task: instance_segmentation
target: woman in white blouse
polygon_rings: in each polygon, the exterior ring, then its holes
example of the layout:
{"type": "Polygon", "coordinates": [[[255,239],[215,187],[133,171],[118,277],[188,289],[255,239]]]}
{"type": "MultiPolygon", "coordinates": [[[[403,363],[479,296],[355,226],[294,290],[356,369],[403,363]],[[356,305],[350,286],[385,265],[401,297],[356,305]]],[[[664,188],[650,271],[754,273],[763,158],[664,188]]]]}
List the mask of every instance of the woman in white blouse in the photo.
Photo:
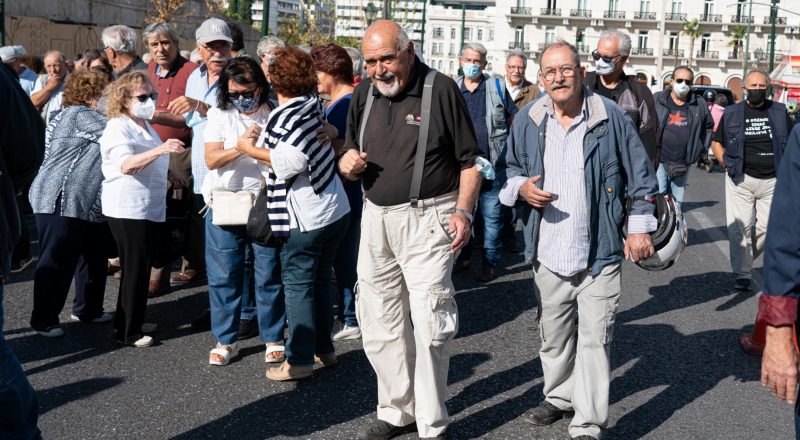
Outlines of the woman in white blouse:
{"type": "Polygon", "coordinates": [[[236,147],[239,140],[251,127],[265,127],[272,107],[268,100],[269,85],[259,65],[249,57],[231,59],[219,76],[219,98],[217,107],[209,109],[207,125],[204,131],[206,163],[210,171],[204,180],[202,190],[205,201],[211,201],[211,210],[206,216],[206,260],[209,296],[211,309],[211,331],[217,342],[209,355],[210,365],[227,365],[238,352],[237,340],[243,299],[246,294],[255,299],[260,341],[266,345],[265,362],[271,363],[284,361],[283,337],[285,326],[285,307],[281,273],[279,247],[263,246],[252,241],[247,234],[245,225],[214,225],[214,216],[222,214],[214,211],[213,203],[215,191],[235,192],[248,191],[255,198],[260,190],[262,179],[261,167],[255,159],[241,153],[236,147]]]}
{"type": "Polygon", "coordinates": [[[172,138],[163,143],[148,122],[155,110],[153,88],[145,72],[136,71],[123,75],[111,84],[107,92],[106,111],[109,121],[99,141],[101,151],[103,176],[101,201],[103,214],[106,218],[117,245],[122,268],[122,275],[114,322],[116,340],[122,344],[145,348],[153,344],[153,339],[143,334],[152,331],[153,325],[144,323],[150,271],[150,262],[156,223],[165,221],[169,154],[184,152],[183,142],[172,138]]]}

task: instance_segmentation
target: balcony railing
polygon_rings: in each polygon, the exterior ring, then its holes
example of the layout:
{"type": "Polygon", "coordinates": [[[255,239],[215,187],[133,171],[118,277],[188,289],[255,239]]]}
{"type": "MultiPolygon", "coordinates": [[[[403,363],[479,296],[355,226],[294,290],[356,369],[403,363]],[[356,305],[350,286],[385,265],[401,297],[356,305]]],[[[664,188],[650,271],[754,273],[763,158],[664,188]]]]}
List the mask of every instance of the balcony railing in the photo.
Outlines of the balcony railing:
{"type": "Polygon", "coordinates": [[[625,11],[619,11],[605,10],[604,13],[604,18],[611,19],[625,19],[625,11]]]}
{"type": "Polygon", "coordinates": [[[540,52],[551,42],[547,42],[543,43],[539,43],[538,46],[538,51],[540,52]]]}
{"type": "Polygon", "coordinates": [[[682,22],[687,20],[687,14],[683,13],[668,13],[666,14],[665,15],[665,20],[668,21],[680,21],[682,22]]]}
{"type": "Polygon", "coordinates": [[[540,11],[540,15],[543,16],[561,16],[561,9],[559,8],[542,8],[540,11]]]}
{"type": "Polygon", "coordinates": [[[675,49],[664,49],[662,53],[664,57],[675,57],[677,52],[677,57],[681,58],[684,57],[684,51],[683,49],[679,49],[676,51],[675,49]]]}
{"type": "Polygon", "coordinates": [[[653,48],[648,48],[640,47],[638,48],[632,48],[631,53],[631,55],[640,56],[653,56],[654,52],[653,48]]]}
{"type": "Polygon", "coordinates": [[[592,15],[591,10],[585,9],[571,9],[570,14],[571,17],[580,17],[591,18],[592,15]]]}
{"type": "Polygon", "coordinates": [[[532,8],[528,7],[512,7],[511,10],[510,14],[513,15],[533,16],[532,8]]]}
{"type": "Polygon", "coordinates": [[[530,43],[526,42],[509,42],[508,47],[510,50],[515,49],[526,51],[530,51],[530,43]]]}
{"type": "Polygon", "coordinates": [[[737,52],[733,51],[729,51],[728,55],[728,59],[731,60],[742,60],[744,57],[743,51],[739,51],[737,52]]]}
{"type": "Polygon", "coordinates": [[[782,53],[776,53],[775,56],[775,61],[778,62],[782,61],[783,57],[782,53]]]}
{"type": "Polygon", "coordinates": [[[591,51],[590,47],[584,44],[577,44],[576,47],[579,53],[582,54],[587,54],[591,52],[591,51]]]}
{"type": "Polygon", "coordinates": [[[634,19],[639,20],[656,20],[656,12],[651,12],[639,11],[634,13],[634,19]]]}
{"type": "Polygon", "coordinates": [[[696,58],[701,59],[719,59],[719,52],[717,51],[708,51],[698,50],[697,53],[696,58]]]}
{"type": "Polygon", "coordinates": [[[754,58],[758,61],[766,61],[769,57],[769,52],[757,51],[755,52],[754,53],[754,58]]]}
{"type": "Polygon", "coordinates": [[[720,14],[703,14],[702,16],[701,14],[699,21],[702,22],[717,23],[721,23],[722,21],[722,15],[720,14]]]}
{"type": "MultiPolygon", "coordinates": [[[[786,25],[787,23],[787,17],[776,17],[775,25],[786,25]]],[[[771,24],[770,17],[768,17],[770,16],[764,17],[764,24],[771,24]]]]}
{"type": "Polygon", "coordinates": [[[748,23],[752,24],[754,22],[752,16],[751,16],[732,15],[734,16],[731,16],[731,23],[748,23]]]}

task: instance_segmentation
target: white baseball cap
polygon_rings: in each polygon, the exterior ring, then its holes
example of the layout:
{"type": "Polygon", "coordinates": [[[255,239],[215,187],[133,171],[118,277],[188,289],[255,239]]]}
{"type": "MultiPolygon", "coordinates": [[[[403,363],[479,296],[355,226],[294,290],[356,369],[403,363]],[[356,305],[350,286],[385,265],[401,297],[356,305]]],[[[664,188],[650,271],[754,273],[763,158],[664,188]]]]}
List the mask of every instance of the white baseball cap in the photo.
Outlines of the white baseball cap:
{"type": "Polygon", "coordinates": [[[4,46],[0,48],[0,58],[4,64],[5,63],[10,62],[16,60],[18,56],[17,52],[13,46],[4,46]]]}
{"type": "Polygon", "coordinates": [[[233,42],[230,30],[227,24],[223,20],[216,18],[210,18],[202,23],[196,31],[196,41],[200,44],[205,44],[214,41],[225,41],[232,44],[233,42]]]}

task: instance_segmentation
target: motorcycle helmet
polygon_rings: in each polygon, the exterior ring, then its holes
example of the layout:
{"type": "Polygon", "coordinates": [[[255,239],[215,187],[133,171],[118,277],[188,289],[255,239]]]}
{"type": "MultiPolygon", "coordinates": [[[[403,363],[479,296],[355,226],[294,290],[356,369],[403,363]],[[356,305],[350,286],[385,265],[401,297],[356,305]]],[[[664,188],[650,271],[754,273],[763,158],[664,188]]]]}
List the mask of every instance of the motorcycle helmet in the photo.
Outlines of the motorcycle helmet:
{"type": "MultiPolygon", "coordinates": [[[[671,197],[663,194],[658,194],[652,199],[655,206],[655,215],[658,225],[657,229],[650,234],[655,250],[654,254],[646,259],[637,261],[635,264],[648,271],[660,271],[669,268],[676,262],[688,241],[688,231],[680,209],[671,197]]],[[[633,201],[628,201],[629,213],[633,201]]],[[[623,228],[623,235],[627,237],[627,230],[623,228]]]]}
{"type": "Polygon", "coordinates": [[[714,103],[717,95],[716,91],[710,89],[703,91],[703,96],[704,100],[708,103],[714,103]]]}

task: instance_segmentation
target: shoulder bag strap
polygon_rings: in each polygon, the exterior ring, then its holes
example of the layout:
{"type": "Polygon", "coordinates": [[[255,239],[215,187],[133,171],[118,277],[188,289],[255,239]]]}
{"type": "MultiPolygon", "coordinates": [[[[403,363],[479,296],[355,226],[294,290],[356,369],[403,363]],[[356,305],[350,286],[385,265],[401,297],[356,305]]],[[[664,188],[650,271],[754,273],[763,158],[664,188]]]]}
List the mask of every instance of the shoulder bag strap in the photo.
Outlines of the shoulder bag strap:
{"type": "Polygon", "coordinates": [[[373,85],[371,83],[368,90],[368,95],[363,114],[361,119],[359,133],[359,146],[360,152],[364,152],[364,145],[363,141],[365,128],[371,109],[372,105],[374,101],[373,89],[373,85]]]}
{"type": "Polygon", "coordinates": [[[410,200],[413,206],[418,202],[421,190],[421,184],[427,148],[428,136],[430,121],[432,97],[432,89],[435,76],[436,70],[430,69],[426,75],[423,90],[421,108],[421,119],[413,172],[410,193],[410,200]]]}

